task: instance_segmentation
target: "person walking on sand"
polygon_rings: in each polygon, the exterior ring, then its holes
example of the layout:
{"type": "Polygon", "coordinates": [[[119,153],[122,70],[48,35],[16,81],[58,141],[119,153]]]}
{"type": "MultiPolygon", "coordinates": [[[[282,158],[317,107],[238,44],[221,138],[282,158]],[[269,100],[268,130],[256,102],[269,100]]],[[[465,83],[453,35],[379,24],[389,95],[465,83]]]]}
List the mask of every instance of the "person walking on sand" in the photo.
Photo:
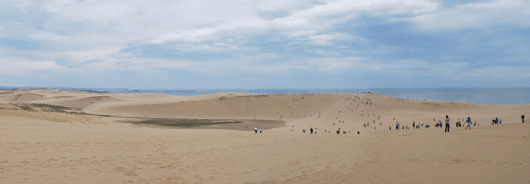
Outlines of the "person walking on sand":
{"type": "Polygon", "coordinates": [[[466,129],[469,129],[467,128],[471,129],[471,125],[472,121],[471,122],[470,117],[467,117],[466,124],[466,129]]]}
{"type": "Polygon", "coordinates": [[[445,132],[449,132],[450,124],[450,120],[448,116],[449,115],[446,115],[445,124],[445,132]]]}
{"type": "Polygon", "coordinates": [[[314,129],[314,134],[317,135],[317,128],[314,129]]]}
{"type": "Polygon", "coordinates": [[[255,134],[257,134],[258,128],[256,126],[254,130],[255,132],[255,134]]]}
{"type": "Polygon", "coordinates": [[[413,129],[415,129],[415,122],[414,120],[412,125],[413,129]]]}
{"type": "Polygon", "coordinates": [[[311,126],[310,131],[310,135],[314,134],[313,133],[313,128],[311,126]]]}
{"type": "Polygon", "coordinates": [[[524,123],[524,117],[525,119],[524,113],[521,117],[522,119],[522,123],[524,123]]]}

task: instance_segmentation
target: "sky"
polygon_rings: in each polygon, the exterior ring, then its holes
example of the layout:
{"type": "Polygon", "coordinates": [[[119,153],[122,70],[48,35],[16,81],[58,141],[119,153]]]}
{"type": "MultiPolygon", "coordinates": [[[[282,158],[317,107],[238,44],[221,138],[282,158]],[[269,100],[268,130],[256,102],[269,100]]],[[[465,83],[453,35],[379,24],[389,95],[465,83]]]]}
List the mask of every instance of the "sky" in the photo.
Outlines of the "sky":
{"type": "Polygon", "coordinates": [[[58,0],[0,0],[0,86],[70,87],[79,88],[183,89],[296,89],[365,88],[530,87],[530,0],[480,0],[476,1],[458,0],[451,1],[433,0],[361,0],[357,1],[323,0],[272,0],[262,1],[240,0],[58,0]]]}

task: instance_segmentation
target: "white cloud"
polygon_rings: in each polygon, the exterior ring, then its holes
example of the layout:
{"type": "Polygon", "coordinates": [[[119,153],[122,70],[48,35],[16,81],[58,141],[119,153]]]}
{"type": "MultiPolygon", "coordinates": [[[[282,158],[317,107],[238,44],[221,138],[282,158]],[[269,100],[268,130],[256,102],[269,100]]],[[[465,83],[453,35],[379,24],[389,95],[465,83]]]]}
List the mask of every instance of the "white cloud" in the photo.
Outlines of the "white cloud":
{"type": "Polygon", "coordinates": [[[203,39],[202,38],[216,32],[217,30],[218,29],[210,28],[203,28],[201,29],[196,29],[188,31],[180,31],[172,33],[167,34],[156,38],[148,42],[149,43],[163,44],[169,41],[194,42],[203,41],[203,39]]]}
{"type": "Polygon", "coordinates": [[[530,71],[530,67],[526,66],[489,66],[491,67],[480,68],[475,70],[469,71],[464,71],[460,74],[457,76],[460,78],[464,78],[471,77],[475,78],[488,77],[500,79],[517,78],[526,78],[530,77],[530,75],[528,71],[530,71]]]}
{"type": "MultiPolygon", "coordinates": [[[[233,37],[246,38],[253,35],[265,33],[270,30],[282,32],[291,37],[297,37],[309,40],[311,44],[324,45],[332,45],[333,38],[338,36],[336,32],[331,34],[327,32],[332,27],[353,19],[361,13],[374,15],[403,14],[426,11],[430,11],[435,4],[428,1],[417,0],[413,1],[346,1],[332,0],[325,2],[311,4],[300,0],[281,0],[257,2],[239,1],[164,1],[160,0],[146,1],[139,0],[83,1],[50,1],[33,2],[27,1],[5,2],[0,4],[6,8],[15,7],[21,15],[32,15],[27,19],[15,19],[9,21],[19,25],[9,29],[23,29],[23,32],[10,31],[11,36],[27,36],[35,39],[49,42],[56,50],[74,52],[83,52],[111,47],[113,51],[116,47],[125,48],[128,44],[138,42],[164,44],[169,41],[176,42],[187,42],[191,44],[203,41],[215,41],[224,37],[233,37]],[[286,12],[273,19],[264,19],[260,16],[260,12],[286,12]],[[42,29],[29,28],[34,24],[43,24],[42,29]],[[31,17],[33,14],[40,17],[31,17]]],[[[74,61],[87,60],[83,58],[78,58],[74,61]]],[[[341,37],[347,36],[342,33],[341,37]]]]}
{"type": "Polygon", "coordinates": [[[496,1],[481,3],[474,3],[459,5],[453,8],[440,10],[436,12],[424,14],[409,18],[397,19],[395,20],[406,20],[416,24],[420,29],[438,32],[459,30],[466,29],[483,29],[498,26],[504,26],[508,25],[517,26],[526,26],[530,25],[530,2],[519,0],[494,0],[496,1]]]}
{"type": "Polygon", "coordinates": [[[310,43],[317,45],[321,45],[325,46],[334,45],[334,42],[332,41],[350,41],[355,38],[353,36],[342,33],[335,33],[333,34],[326,34],[311,36],[309,37],[310,43]]]}
{"type": "Polygon", "coordinates": [[[0,57],[0,69],[0,73],[20,75],[20,74],[24,74],[29,72],[40,71],[59,71],[65,68],[64,66],[59,66],[56,62],[52,61],[47,61],[31,60],[24,58],[4,57],[0,57]]]}
{"type": "Polygon", "coordinates": [[[338,69],[346,69],[351,67],[351,63],[346,61],[335,61],[325,60],[320,63],[321,66],[318,69],[318,70],[330,72],[335,70],[338,69]]]}
{"type": "Polygon", "coordinates": [[[297,60],[287,61],[278,63],[270,64],[257,64],[250,66],[246,66],[241,68],[237,68],[237,70],[241,69],[246,70],[246,72],[254,73],[277,74],[289,72],[303,71],[308,72],[313,72],[317,71],[326,72],[330,72],[348,70],[354,70],[359,71],[369,69],[371,66],[371,64],[361,62],[365,59],[352,57],[346,58],[300,58],[297,60]]]}
{"type": "MultiPolygon", "coordinates": [[[[354,1],[332,0],[318,2],[298,0],[275,0],[250,2],[246,0],[223,1],[193,0],[172,1],[156,0],[113,0],[73,1],[50,0],[46,1],[0,1],[0,10],[8,10],[9,17],[0,12],[0,37],[9,37],[24,41],[21,45],[34,42],[40,44],[35,50],[0,45],[1,73],[19,73],[31,71],[49,71],[64,70],[80,72],[104,71],[109,72],[119,70],[153,72],[171,69],[212,74],[249,73],[274,74],[297,71],[320,72],[348,71],[371,72],[383,72],[392,74],[464,76],[461,72],[470,66],[440,61],[425,62],[415,59],[391,61],[378,58],[378,56],[391,54],[392,50],[372,38],[364,38],[355,34],[359,25],[386,27],[388,22],[399,23],[406,21],[411,22],[421,30],[439,31],[486,28],[503,25],[529,26],[529,4],[520,0],[507,1],[503,0],[462,5],[445,8],[431,0],[388,0],[354,1]],[[350,58],[349,56],[369,57],[373,58],[350,58]],[[376,26],[371,18],[378,22],[376,26]],[[270,50],[259,50],[266,47],[270,50]]],[[[386,28],[371,28],[365,33],[381,31],[386,28]]],[[[479,71],[467,75],[483,75],[479,71]]]]}

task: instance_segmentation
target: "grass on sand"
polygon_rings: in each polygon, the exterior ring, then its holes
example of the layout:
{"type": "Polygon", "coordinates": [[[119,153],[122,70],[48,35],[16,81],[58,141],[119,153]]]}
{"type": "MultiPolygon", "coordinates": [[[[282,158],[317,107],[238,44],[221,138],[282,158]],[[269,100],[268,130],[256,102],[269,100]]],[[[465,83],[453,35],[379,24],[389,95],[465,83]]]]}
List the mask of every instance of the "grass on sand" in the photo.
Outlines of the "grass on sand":
{"type": "MultiPolygon", "coordinates": [[[[170,118],[141,118],[118,116],[105,115],[93,114],[88,114],[84,112],[75,111],[75,109],[67,107],[48,104],[41,104],[37,103],[31,104],[21,103],[19,104],[10,104],[17,107],[22,110],[36,113],[47,112],[62,113],[76,115],[84,115],[93,116],[108,117],[125,118],[129,120],[118,121],[139,125],[154,126],[173,127],[186,128],[206,126],[213,125],[228,124],[237,123],[243,123],[242,121],[230,120],[221,120],[199,119],[170,118]]],[[[53,119],[53,121],[60,122],[68,122],[71,120],[59,120],[53,119]]],[[[51,118],[43,118],[48,120],[51,118]]],[[[23,112],[19,112],[19,114],[23,112]]]]}

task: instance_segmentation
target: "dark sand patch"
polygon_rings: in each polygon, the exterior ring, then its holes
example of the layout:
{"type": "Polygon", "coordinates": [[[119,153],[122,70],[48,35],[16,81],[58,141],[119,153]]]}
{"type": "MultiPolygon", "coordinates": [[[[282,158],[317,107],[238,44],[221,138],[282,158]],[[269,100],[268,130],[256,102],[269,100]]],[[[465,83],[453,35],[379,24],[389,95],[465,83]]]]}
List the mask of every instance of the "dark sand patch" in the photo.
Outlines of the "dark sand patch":
{"type": "Polygon", "coordinates": [[[281,127],[285,126],[285,121],[269,120],[260,120],[220,119],[197,119],[175,118],[136,118],[118,117],[123,119],[118,120],[115,122],[126,123],[130,123],[134,125],[147,127],[158,128],[178,128],[201,129],[214,129],[235,130],[239,130],[252,131],[255,127],[259,127],[259,129],[264,129],[264,130],[281,127]]]}
{"type": "Polygon", "coordinates": [[[213,119],[197,119],[175,118],[134,118],[134,119],[130,118],[126,120],[117,121],[120,122],[130,123],[136,125],[154,127],[177,128],[188,128],[204,126],[224,124],[232,124],[243,123],[243,122],[235,120],[213,119]]]}
{"type": "Polygon", "coordinates": [[[194,127],[194,129],[217,129],[236,130],[242,130],[253,131],[256,126],[260,129],[266,130],[268,129],[277,128],[285,126],[286,121],[270,120],[258,120],[254,119],[252,120],[239,120],[237,121],[242,121],[244,123],[232,124],[224,124],[214,125],[208,126],[194,127]]]}

